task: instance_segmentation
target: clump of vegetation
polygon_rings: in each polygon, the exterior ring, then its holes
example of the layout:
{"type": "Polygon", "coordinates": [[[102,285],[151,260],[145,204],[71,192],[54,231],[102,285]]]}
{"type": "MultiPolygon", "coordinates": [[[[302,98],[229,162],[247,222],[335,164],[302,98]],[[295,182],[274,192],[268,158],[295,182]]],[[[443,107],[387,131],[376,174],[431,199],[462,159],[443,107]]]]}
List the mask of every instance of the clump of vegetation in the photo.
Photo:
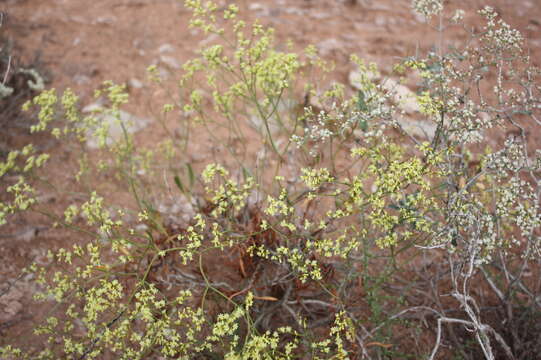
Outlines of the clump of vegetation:
{"type": "Polygon", "coordinates": [[[45,86],[45,80],[41,73],[41,65],[37,56],[31,63],[25,63],[21,58],[15,49],[15,42],[9,35],[8,27],[13,26],[12,22],[8,19],[8,14],[4,12],[0,12],[0,131],[0,159],[4,159],[9,151],[9,146],[14,146],[14,138],[26,133],[32,121],[31,116],[27,116],[21,110],[21,106],[27,101],[43,90],[45,86]]]}
{"type": "MultiPolygon", "coordinates": [[[[236,5],[220,8],[212,2],[186,0],[185,5],[194,12],[190,26],[218,35],[216,42],[201,50],[200,56],[184,64],[176,100],[163,106],[164,130],[170,136],[154,148],[141,148],[120,117],[120,108],[129,101],[124,86],[107,82],[95,95],[107,97],[109,104],[88,117],[79,113],[77,96],[69,90],[60,95],[47,89],[24,106],[40,110],[32,132],[49,133],[67,143],[84,142],[90,135],[99,138],[99,156],[93,157],[80,146],[77,193],[63,213],[53,213],[36,195],[43,188],[56,189],[45,171],[53,160],[30,145],[12,152],[0,166],[0,175],[18,179],[5,190],[11,199],[0,204],[0,224],[20,211],[35,211],[50,217],[53,225],[73,232],[74,247],[50,250],[50,264],[29,266],[42,290],[34,297],[51,308],[50,314],[29,338],[27,349],[5,343],[0,350],[3,358],[56,359],[164,359],[393,359],[400,358],[527,359],[540,353],[538,322],[541,304],[539,271],[539,205],[541,152],[527,136],[539,127],[539,69],[532,67],[521,36],[488,7],[480,12],[486,25],[461,48],[446,50],[443,41],[424,57],[405,59],[394,68],[399,75],[417,71],[422,83],[416,98],[419,120],[436,128],[433,134],[422,139],[409,133],[400,120],[405,116],[394,89],[376,80],[377,68],[351,56],[358,67],[360,90],[351,97],[342,84],[325,85],[320,79],[330,68],[311,46],[302,54],[275,51],[272,29],[238,20],[236,5]],[[99,189],[105,178],[132,196],[131,204],[112,204],[99,189]],[[207,141],[213,143],[213,159],[203,166],[191,161],[189,154],[207,141]],[[124,137],[115,143],[107,142],[109,124],[98,113],[110,114],[121,123],[124,137]],[[162,204],[168,197],[190,220],[168,219],[162,204]],[[488,141],[501,133],[502,142],[488,141]],[[176,131],[168,128],[174,115],[176,131]]],[[[412,1],[416,11],[443,24],[462,26],[462,11],[447,16],[440,1],[412,1]]],[[[162,86],[157,67],[149,67],[150,80],[162,86]]]]}

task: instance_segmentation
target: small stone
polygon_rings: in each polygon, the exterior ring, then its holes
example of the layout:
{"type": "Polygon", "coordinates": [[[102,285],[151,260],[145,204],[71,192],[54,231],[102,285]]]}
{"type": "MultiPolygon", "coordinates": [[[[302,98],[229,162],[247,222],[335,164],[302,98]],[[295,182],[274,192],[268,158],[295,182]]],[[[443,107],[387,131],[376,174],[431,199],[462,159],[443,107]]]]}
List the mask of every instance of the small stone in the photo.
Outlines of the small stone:
{"type": "Polygon", "coordinates": [[[90,83],[91,79],[88,76],[80,74],[78,74],[73,77],[74,84],[75,83],[78,85],[84,85],[90,83]]]}
{"type": "Polygon", "coordinates": [[[413,11],[414,16],[416,21],[420,23],[426,23],[426,17],[423,15],[415,11],[413,11]]]}
{"type": "Polygon", "coordinates": [[[168,43],[164,43],[166,44],[162,44],[158,49],[158,52],[161,54],[174,52],[174,46],[168,43]]]}
{"type": "Polygon", "coordinates": [[[130,88],[137,89],[141,89],[144,85],[141,81],[136,78],[133,78],[128,81],[128,85],[130,88]]]}
{"type": "MultiPolygon", "coordinates": [[[[83,24],[87,25],[88,23],[88,22],[84,17],[80,16],[70,16],[68,20],[79,24],[83,24]]],[[[39,19],[32,19],[33,21],[37,21],[39,19]]]]}
{"type": "Polygon", "coordinates": [[[180,215],[180,216],[185,223],[188,223],[196,214],[193,205],[186,196],[181,195],[177,200],[171,207],[171,213],[180,215]]]}
{"type": "Polygon", "coordinates": [[[11,320],[15,316],[23,309],[23,305],[18,301],[23,298],[23,292],[19,290],[16,286],[12,286],[8,292],[0,297],[0,321],[5,322],[11,320]]]}
{"type": "Polygon", "coordinates": [[[170,78],[172,74],[169,70],[162,67],[160,67],[158,71],[158,77],[162,80],[166,80],[170,78]]]}
{"type": "MultiPolygon", "coordinates": [[[[16,285],[12,285],[6,293],[1,296],[0,297],[0,304],[6,304],[12,301],[16,301],[21,299],[23,297],[23,293],[18,289],[16,285]]],[[[15,279],[10,282],[11,284],[17,280],[15,279]]],[[[2,292],[6,291],[2,288],[2,292]]]]}
{"type": "Polygon", "coordinates": [[[406,86],[403,85],[392,79],[387,79],[381,84],[385,89],[393,94],[393,99],[402,110],[409,114],[415,113],[420,111],[420,107],[417,101],[417,97],[415,93],[406,86]]]}
{"type": "Polygon", "coordinates": [[[252,11],[256,12],[259,16],[269,16],[270,14],[269,8],[266,6],[260,3],[251,3],[249,6],[249,10],[252,11]]]}
{"type": "Polygon", "coordinates": [[[165,204],[159,204],[156,209],[158,212],[163,213],[168,213],[168,206],[165,204]]]}
{"type": "Polygon", "coordinates": [[[266,8],[263,4],[259,3],[250,3],[249,8],[249,10],[254,11],[260,11],[266,8]]]}
{"type": "Polygon", "coordinates": [[[150,229],[149,228],[146,224],[138,224],[135,226],[135,230],[139,232],[145,232],[150,229]]]}
{"type": "MultiPolygon", "coordinates": [[[[283,100],[278,103],[275,113],[271,117],[267,119],[267,124],[271,134],[275,135],[279,134],[282,129],[280,122],[281,117],[282,121],[292,114],[294,110],[298,105],[298,103],[292,100],[283,100]]],[[[264,122],[259,114],[253,114],[250,118],[252,125],[259,131],[263,133],[267,132],[266,127],[264,122]]]]}
{"type": "Polygon", "coordinates": [[[332,52],[344,49],[344,44],[340,41],[334,38],[332,38],[324,40],[317,44],[317,48],[319,49],[321,55],[325,57],[326,56],[330,55],[332,52]]]}
{"type": "Polygon", "coordinates": [[[17,301],[13,301],[8,303],[3,307],[3,312],[6,314],[0,314],[0,320],[7,321],[11,320],[14,316],[15,316],[23,309],[23,305],[19,302],[17,301]]]}
{"type": "Polygon", "coordinates": [[[52,193],[46,193],[44,194],[38,195],[36,198],[37,202],[42,204],[45,203],[52,203],[56,201],[56,195],[55,195],[52,193]]]}
{"type": "Polygon", "coordinates": [[[160,62],[173,69],[175,69],[177,70],[181,68],[181,64],[174,58],[170,56],[169,56],[164,55],[160,56],[160,62]]]}
{"type": "Polygon", "coordinates": [[[114,16],[102,16],[97,18],[93,21],[94,26],[95,25],[110,25],[114,24],[117,20],[118,19],[114,16]]]}
{"type": "Polygon", "coordinates": [[[43,227],[30,227],[16,234],[14,238],[18,241],[30,242],[32,240],[38,235],[40,231],[46,229],[43,227]]]}
{"type": "Polygon", "coordinates": [[[388,23],[387,18],[384,16],[377,16],[374,21],[374,23],[376,26],[380,26],[382,27],[387,25],[388,23]]]}
{"type": "Polygon", "coordinates": [[[322,20],[327,19],[331,16],[327,13],[311,13],[310,16],[311,17],[317,20],[322,20]]]}
{"type": "Polygon", "coordinates": [[[213,42],[218,39],[219,39],[219,36],[216,34],[212,34],[206,38],[202,40],[198,43],[199,47],[205,47],[213,42]]]}
{"type": "Polygon", "coordinates": [[[173,225],[176,227],[187,227],[192,219],[196,214],[193,203],[184,195],[179,196],[174,198],[172,202],[162,203],[157,206],[157,209],[164,217],[169,225],[173,225]]]}
{"type": "MultiPolygon", "coordinates": [[[[150,123],[150,119],[135,116],[123,110],[119,110],[119,119],[110,114],[104,113],[100,113],[96,114],[96,117],[99,122],[108,124],[108,135],[106,141],[106,145],[111,145],[115,142],[123,138],[124,134],[123,125],[127,132],[131,134],[141,130],[148,126],[150,123]]],[[[95,149],[99,148],[99,140],[93,131],[89,130],[86,135],[87,139],[86,145],[90,149],[95,149]]],[[[86,106],[81,112],[93,112],[101,108],[101,104],[95,103],[86,106]]]]}
{"type": "Polygon", "coordinates": [[[408,134],[414,137],[422,139],[426,139],[431,140],[434,136],[437,128],[434,123],[430,123],[426,121],[421,121],[417,120],[407,117],[403,117],[398,120],[398,122],[404,131],[408,134]]]}
{"type": "Polygon", "coordinates": [[[393,9],[392,7],[381,2],[373,2],[370,6],[371,10],[378,11],[393,11],[393,9]]]}
{"type": "Polygon", "coordinates": [[[132,44],[135,49],[140,56],[143,56],[147,54],[146,50],[152,47],[153,45],[151,41],[149,39],[145,38],[141,39],[138,38],[133,40],[132,44]]]}
{"type": "Polygon", "coordinates": [[[30,252],[30,254],[34,260],[35,263],[40,266],[45,266],[50,265],[52,260],[47,256],[47,252],[36,248],[33,248],[30,252]]]}
{"type": "Polygon", "coordinates": [[[301,9],[294,7],[288,7],[284,9],[284,12],[291,15],[304,16],[305,14],[305,12],[301,9]]]}
{"type": "Polygon", "coordinates": [[[84,113],[90,113],[98,111],[102,109],[105,104],[106,100],[102,97],[101,96],[98,100],[93,103],[89,104],[82,108],[81,112],[84,113]]]}
{"type": "MultiPolygon", "coordinates": [[[[348,78],[349,83],[354,89],[359,90],[363,90],[363,87],[361,83],[362,76],[359,70],[354,70],[349,73],[348,78]]],[[[378,73],[374,73],[369,71],[365,74],[368,78],[369,80],[374,82],[380,80],[380,74],[378,73]]]]}

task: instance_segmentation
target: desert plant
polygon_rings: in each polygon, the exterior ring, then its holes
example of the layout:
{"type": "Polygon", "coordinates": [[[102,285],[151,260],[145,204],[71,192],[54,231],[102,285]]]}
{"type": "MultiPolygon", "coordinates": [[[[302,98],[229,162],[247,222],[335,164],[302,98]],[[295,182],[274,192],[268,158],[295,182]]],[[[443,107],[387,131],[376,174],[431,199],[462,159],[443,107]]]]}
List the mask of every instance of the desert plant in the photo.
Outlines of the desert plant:
{"type": "MultiPolygon", "coordinates": [[[[512,29],[488,7],[480,12],[486,24],[480,33],[472,33],[463,48],[445,49],[444,37],[424,58],[405,58],[395,69],[396,73],[417,72],[422,82],[414,103],[421,122],[433,125],[434,132],[423,139],[407,130],[402,102],[397,100],[397,89],[378,79],[377,67],[352,56],[358,67],[358,92],[349,95],[345,86],[310,80],[310,73],[319,78],[330,69],[311,46],[302,55],[275,50],[272,29],[238,20],[236,5],[220,8],[212,2],[186,0],[185,5],[194,12],[191,25],[219,37],[184,66],[177,97],[163,107],[163,127],[170,137],[153,149],[141,148],[119,113],[128,98],[123,86],[108,82],[95,93],[110,102],[87,117],[78,112],[78,97],[69,90],[58,96],[54,90],[45,90],[24,107],[40,109],[33,132],[49,132],[72,146],[79,166],[73,191],[58,188],[42,169],[53,160],[29,146],[11,153],[0,166],[0,176],[18,175],[15,183],[5,188],[10,199],[0,204],[0,222],[7,222],[15,212],[32,211],[48,216],[54,225],[74,233],[74,247],[50,250],[50,264],[28,266],[41,288],[35,299],[50,305],[51,312],[31,336],[34,347],[19,348],[7,342],[0,350],[4,358],[53,358],[302,359],[434,358],[444,356],[526,359],[538,353],[535,325],[527,320],[540,315],[540,277],[525,275],[539,269],[539,176],[541,153],[527,135],[539,125],[538,70],[530,65],[520,32],[512,29]],[[39,202],[37,193],[44,188],[56,190],[69,205],[58,215],[39,202]],[[190,160],[190,149],[207,141],[213,143],[212,161],[204,166],[190,160]],[[121,204],[111,204],[100,190],[104,178],[131,197],[121,204]],[[169,195],[190,221],[168,217],[161,203],[169,195]],[[124,137],[110,143],[104,114],[119,121],[124,137]],[[100,154],[95,158],[82,146],[89,136],[96,136],[100,154]],[[176,115],[182,136],[168,129],[167,117],[176,115]],[[179,190],[172,196],[170,184],[179,190]],[[461,345],[473,339],[471,348],[461,345]]],[[[460,10],[447,19],[440,0],[413,1],[413,7],[429,19],[436,19],[442,35],[446,26],[462,26],[460,10]]],[[[162,87],[157,67],[149,67],[150,79],[162,87]]]]}

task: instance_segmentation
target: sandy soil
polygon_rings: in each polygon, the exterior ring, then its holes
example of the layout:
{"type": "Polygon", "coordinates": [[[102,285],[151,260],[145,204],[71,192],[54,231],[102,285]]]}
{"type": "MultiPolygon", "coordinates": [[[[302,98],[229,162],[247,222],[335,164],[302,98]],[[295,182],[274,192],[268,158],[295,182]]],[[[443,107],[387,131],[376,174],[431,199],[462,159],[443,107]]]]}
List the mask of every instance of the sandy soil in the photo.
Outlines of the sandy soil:
{"type": "MultiPolygon", "coordinates": [[[[145,84],[146,68],[151,64],[160,64],[172,81],[178,66],[195,55],[198,48],[212,40],[200,32],[188,29],[190,14],[179,0],[0,0],[0,10],[8,14],[8,21],[2,30],[15,40],[17,55],[27,59],[33,58],[39,51],[42,64],[47,70],[48,86],[61,90],[71,87],[81,96],[83,105],[91,102],[93,89],[105,80],[128,84],[131,98],[129,110],[136,115],[152,118],[156,110],[149,103],[163,104],[165,96],[163,92],[145,84]]],[[[279,47],[285,48],[286,40],[292,40],[295,49],[302,49],[310,44],[316,45],[324,58],[335,62],[334,79],[347,84],[352,65],[348,56],[354,53],[365,59],[378,63],[385,74],[398,59],[427,49],[435,40],[435,32],[429,33],[423,21],[412,13],[409,0],[360,0],[356,2],[333,0],[265,0],[255,1],[239,0],[244,17],[275,27],[279,47]]],[[[30,308],[29,299],[34,289],[28,276],[21,275],[21,269],[33,260],[44,261],[47,248],[64,245],[73,240],[60,233],[40,226],[42,218],[15,218],[12,223],[0,228],[0,345],[3,336],[21,333],[30,327],[40,309],[30,308]]],[[[521,30],[528,40],[534,64],[541,65],[541,0],[448,0],[450,8],[462,8],[469,14],[486,4],[494,6],[510,24],[521,30]]],[[[151,124],[139,138],[143,142],[152,143],[161,132],[158,124],[151,124]]],[[[464,39],[462,33],[452,30],[445,41],[450,44],[464,39]]],[[[69,158],[68,150],[55,143],[55,151],[69,158]]],[[[64,176],[60,163],[55,168],[59,177],[64,176]]],[[[55,206],[63,206],[60,200],[55,206]]]]}

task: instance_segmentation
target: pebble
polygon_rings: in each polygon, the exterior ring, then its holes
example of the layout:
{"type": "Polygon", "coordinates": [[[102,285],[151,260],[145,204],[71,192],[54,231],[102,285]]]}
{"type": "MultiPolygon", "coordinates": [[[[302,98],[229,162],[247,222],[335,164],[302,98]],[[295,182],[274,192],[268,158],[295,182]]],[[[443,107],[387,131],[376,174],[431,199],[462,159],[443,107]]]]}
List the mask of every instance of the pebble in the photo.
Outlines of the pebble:
{"type": "Polygon", "coordinates": [[[117,20],[118,19],[114,16],[101,16],[97,18],[91,23],[94,25],[110,25],[114,24],[117,20]]]}
{"type": "Polygon", "coordinates": [[[79,74],[78,74],[73,77],[73,82],[78,85],[82,85],[89,84],[91,81],[90,77],[85,75],[79,74]]]}
{"type": "Polygon", "coordinates": [[[344,49],[345,45],[344,43],[340,41],[335,38],[331,38],[322,41],[317,44],[317,48],[319,49],[320,54],[324,57],[329,56],[332,52],[336,51],[340,51],[344,49]]]}
{"type": "Polygon", "coordinates": [[[144,85],[140,80],[136,78],[133,78],[128,81],[128,85],[130,88],[137,89],[141,89],[144,85]]]}
{"type": "Polygon", "coordinates": [[[270,16],[272,13],[272,11],[265,5],[258,3],[251,3],[249,6],[249,10],[253,11],[259,16],[264,17],[262,16],[266,17],[270,16]]]}
{"type": "Polygon", "coordinates": [[[397,121],[405,132],[410,135],[417,138],[430,140],[434,137],[436,130],[437,126],[432,122],[416,120],[412,118],[406,116],[399,119],[397,121]]]}
{"type": "MultiPolygon", "coordinates": [[[[120,120],[110,114],[94,114],[100,123],[107,123],[109,127],[108,136],[106,142],[107,145],[111,145],[115,142],[123,138],[124,134],[121,124],[123,124],[129,134],[135,133],[147,127],[150,123],[150,119],[138,117],[123,110],[119,110],[120,120]]],[[[93,131],[89,130],[86,135],[87,138],[86,145],[89,149],[95,149],[99,148],[99,140],[95,135],[93,131]]],[[[98,101],[98,102],[90,104],[84,107],[82,111],[84,113],[90,113],[102,108],[102,103],[98,101]]]]}
{"type": "Polygon", "coordinates": [[[158,52],[161,54],[174,52],[174,46],[168,43],[164,43],[166,44],[162,44],[158,49],[158,52]]]}
{"type": "Polygon", "coordinates": [[[181,68],[181,66],[180,62],[173,57],[164,55],[161,55],[160,58],[160,62],[169,67],[170,68],[177,70],[181,68]]]}
{"type": "Polygon", "coordinates": [[[420,111],[420,107],[417,101],[416,94],[406,86],[398,83],[398,82],[392,79],[388,78],[382,84],[383,87],[394,95],[392,99],[396,102],[400,109],[404,110],[406,113],[411,114],[416,113],[420,111]]]}

